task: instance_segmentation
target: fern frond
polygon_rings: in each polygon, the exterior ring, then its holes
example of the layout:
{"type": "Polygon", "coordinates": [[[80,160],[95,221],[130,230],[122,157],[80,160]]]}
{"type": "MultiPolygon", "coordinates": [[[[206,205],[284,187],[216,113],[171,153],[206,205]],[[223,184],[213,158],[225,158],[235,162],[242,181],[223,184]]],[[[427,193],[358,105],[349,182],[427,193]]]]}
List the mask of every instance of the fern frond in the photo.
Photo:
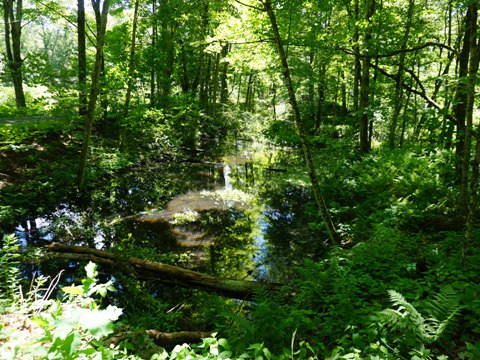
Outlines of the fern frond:
{"type": "Polygon", "coordinates": [[[388,291],[390,299],[396,309],[386,309],[381,312],[385,322],[398,331],[403,332],[407,337],[409,332],[416,337],[424,344],[429,344],[438,340],[452,324],[456,316],[461,310],[458,296],[450,287],[435,296],[433,300],[427,302],[426,306],[429,317],[425,317],[410,303],[399,293],[393,290],[388,291]]]}
{"type": "Polygon", "coordinates": [[[457,313],[460,309],[459,301],[460,301],[458,294],[450,287],[447,287],[435,295],[433,300],[429,301],[426,307],[428,312],[436,319],[445,319],[454,313],[457,313]]]}

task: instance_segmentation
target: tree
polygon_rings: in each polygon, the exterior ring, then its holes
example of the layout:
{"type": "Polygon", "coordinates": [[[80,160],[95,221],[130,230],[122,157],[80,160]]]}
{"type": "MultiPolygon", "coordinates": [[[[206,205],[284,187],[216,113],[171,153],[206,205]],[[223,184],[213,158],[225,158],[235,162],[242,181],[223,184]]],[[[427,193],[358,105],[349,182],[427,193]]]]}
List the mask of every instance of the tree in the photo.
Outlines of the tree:
{"type": "Polygon", "coordinates": [[[369,139],[369,111],[370,113],[369,104],[370,82],[370,70],[369,49],[372,36],[372,30],[371,19],[375,11],[375,0],[367,0],[367,7],[365,19],[367,25],[364,36],[364,43],[366,47],[364,51],[361,63],[361,70],[360,103],[360,112],[361,110],[359,127],[360,145],[360,151],[365,153],[369,151],[371,146],[369,139]]]}
{"type": "MultiPolygon", "coordinates": [[[[469,60],[468,77],[466,89],[467,97],[466,111],[465,146],[463,157],[462,172],[462,189],[465,188],[464,192],[467,193],[469,165],[471,155],[473,124],[473,112],[475,97],[475,90],[480,56],[478,47],[479,43],[477,37],[478,3],[474,2],[469,5],[468,11],[470,12],[469,21],[466,26],[470,28],[469,33],[469,60]]],[[[472,240],[473,224],[475,217],[477,205],[479,174],[480,150],[480,137],[478,134],[479,127],[477,127],[475,159],[473,163],[470,186],[470,193],[466,194],[467,208],[466,234],[463,249],[463,257],[465,258],[472,240]]]]}
{"type": "MultiPolygon", "coordinates": [[[[97,38],[95,62],[92,77],[90,94],[88,106],[84,124],[84,137],[81,152],[79,174],[79,186],[82,187],[84,186],[86,167],[87,157],[88,157],[89,145],[95,110],[100,84],[100,74],[102,69],[103,59],[103,52],[109,7],[109,0],[104,0],[101,12],[99,12],[100,15],[97,21],[97,38]]],[[[100,9],[100,0],[93,0],[92,4],[95,8],[100,9]]]]}
{"type": "Polygon", "coordinates": [[[123,116],[126,117],[128,116],[131,98],[131,94],[134,82],[135,68],[135,48],[136,44],[137,24],[138,16],[139,0],[135,0],[134,8],[134,12],[132,26],[132,32],[129,58],[128,69],[128,73],[127,86],[123,116]]]}
{"type": "Polygon", "coordinates": [[[316,174],[310,149],[307,141],[303,123],[298,105],[286,55],[273,8],[270,0],[260,1],[269,17],[278,53],[282,66],[284,80],[288,91],[290,104],[294,113],[295,121],[301,144],[308,173],[311,181],[316,202],[319,208],[320,213],[327,230],[328,235],[333,245],[339,243],[338,235],[325,203],[316,174]]]}
{"type": "Polygon", "coordinates": [[[415,0],[409,0],[409,4],[407,12],[407,16],[404,35],[401,44],[400,48],[399,63],[397,72],[396,77],[395,94],[393,100],[394,101],[392,118],[390,126],[389,141],[389,146],[392,150],[395,146],[396,130],[397,130],[398,120],[402,107],[404,96],[404,90],[403,86],[405,65],[406,49],[410,34],[410,30],[412,25],[413,16],[413,12],[415,4],[415,0]]]}
{"type": "Polygon", "coordinates": [[[10,72],[14,88],[16,104],[17,108],[26,108],[26,102],[23,87],[23,77],[22,72],[23,60],[21,54],[21,41],[22,27],[23,5],[23,0],[10,0],[3,0],[4,29],[7,63],[7,67],[10,72]]]}
{"type": "Polygon", "coordinates": [[[85,7],[84,0],[77,0],[77,37],[78,59],[78,80],[79,102],[79,113],[81,116],[86,115],[87,105],[87,97],[86,93],[87,87],[87,69],[86,46],[86,35],[85,12],[85,7]]]}

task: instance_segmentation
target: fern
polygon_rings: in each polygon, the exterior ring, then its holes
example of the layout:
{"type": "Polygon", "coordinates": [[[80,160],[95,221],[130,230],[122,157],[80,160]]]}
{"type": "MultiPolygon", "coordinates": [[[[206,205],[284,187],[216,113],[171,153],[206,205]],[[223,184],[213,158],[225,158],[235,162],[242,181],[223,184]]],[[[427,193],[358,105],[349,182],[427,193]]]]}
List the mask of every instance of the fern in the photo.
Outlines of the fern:
{"type": "Polygon", "coordinates": [[[5,235],[3,238],[3,243],[0,249],[0,297],[4,300],[12,300],[18,295],[18,284],[20,276],[20,272],[19,268],[20,264],[20,256],[19,252],[20,246],[17,239],[14,235],[5,235]]]}
{"type": "Polygon", "coordinates": [[[430,344],[439,340],[440,338],[454,322],[456,315],[460,312],[461,308],[457,294],[450,288],[446,288],[425,305],[427,317],[423,316],[420,312],[399,293],[393,290],[388,291],[391,301],[395,308],[393,309],[386,309],[381,312],[385,322],[398,332],[402,333],[408,338],[410,333],[423,343],[422,344],[430,344]]]}

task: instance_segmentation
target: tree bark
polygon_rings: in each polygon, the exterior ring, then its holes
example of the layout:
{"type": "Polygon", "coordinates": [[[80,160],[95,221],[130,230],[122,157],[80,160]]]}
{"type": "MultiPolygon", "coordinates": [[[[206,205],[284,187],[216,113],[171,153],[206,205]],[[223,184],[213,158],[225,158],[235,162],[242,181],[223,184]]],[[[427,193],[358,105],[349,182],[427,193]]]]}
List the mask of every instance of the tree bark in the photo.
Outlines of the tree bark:
{"type": "Polygon", "coordinates": [[[210,111],[210,115],[214,118],[216,114],[217,101],[219,84],[219,75],[220,61],[221,53],[216,53],[215,56],[214,68],[213,83],[211,100],[210,111]]]}
{"type": "Polygon", "coordinates": [[[220,84],[221,87],[220,92],[220,103],[223,105],[227,104],[228,100],[228,84],[227,80],[228,70],[228,62],[226,59],[227,56],[230,51],[230,46],[231,45],[227,44],[223,46],[222,51],[222,60],[223,58],[220,84]]]}
{"type": "Polygon", "coordinates": [[[466,89],[465,124],[464,147],[463,151],[461,179],[461,185],[462,193],[466,195],[464,197],[467,201],[468,186],[469,168],[472,144],[473,118],[475,95],[475,88],[479,63],[479,59],[477,45],[477,31],[478,3],[473,2],[469,5],[470,17],[469,22],[466,27],[470,28],[469,35],[469,54],[468,69],[466,89]]]}
{"type": "Polygon", "coordinates": [[[326,81],[325,77],[326,71],[326,65],[322,61],[319,67],[320,72],[319,77],[317,88],[317,92],[318,96],[317,101],[317,109],[315,117],[315,131],[319,130],[323,120],[324,114],[325,101],[326,81]]]}
{"type": "MultiPolygon", "coordinates": [[[[466,116],[467,96],[466,83],[464,80],[468,74],[468,69],[470,49],[470,38],[471,26],[472,8],[469,6],[464,20],[465,26],[462,48],[458,60],[458,79],[456,86],[455,96],[453,102],[453,115],[455,120],[456,130],[455,150],[456,164],[456,171],[457,179],[461,181],[463,171],[462,167],[463,163],[463,157],[465,145],[465,130],[466,126],[465,122],[466,116]]],[[[461,187],[465,189],[465,185],[461,187]]]]}
{"type": "Polygon", "coordinates": [[[95,110],[99,89],[99,82],[103,59],[103,51],[109,6],[109,0],[104,0],[101,15],[100,25],[97,29],[97,41],[95,62],[94,69],[92,76],[92,81],[89,102],[84,127],[84,137],[81,151],[79,173],[79,187],[82,188],[85,180],[86,164],[88,156],[89,145],[95,110]]]}
{"type": "Polygon", "coordinates": [[[137,24],[138,14],[139,0],[135,0],[134,9],[132,28],[131,45],[129,57],[127,86],[125,102],[123,116],[127,117],[129,113],[129,108],[131,99],[131,95],[134,83],[135,75],[135,54],[136,40],[137,24]]]}
{"type": "MultiPolygon", "coordinates": [[[[151,65],[150,82],[150,104],[152,107],[155,106],[156,102],[156,61],[155,57],[151,65]]],[[[156,6],[157,0],[153,0],[152,5],[152,16],[153,20],[152,29],[152,37],[151,44],[152,54],[155,54],[156,50],[157,35],[158,31],[157,27],[156,18],[157,11],[156,6]]]]}
{"type": "Polygon", "coordinates": [[[3,0],[4,26],[5,44],[7,59],[7,67],[10,72],[15,92],[16,108],[26,108],[26,102],[23,87],[23,74],[22,72],[23,60],[21,56],[21,39],[23,7],[23,0],[16,0],[16,6],[14,9],[15,1],[13,0],[3,0]]]}
{"type": "Polygon", "coordinates": [[[360,114],[359,113],[359,94],[361,74],[361,67],[359,43],[359,28],[358,24],[359,20],[359,0],[355,0],[354,19],[355,27],[353,39],[354,44],[353,48],[355,53],[354,58],[354,66],[353,103],[353,109],[355,118],[358,119],[360,114]]]}
{"type": "Polygon", "coordinates": [[[187,287],[197,288],[216,293],[223,296],[239,299],[252,300],[255,293],[260,290],[265,290],[274,292],[280,290],[281,284],[263,283],[252,281],[246,281],[220,278],[186,269],[153,261],[145,260],[133,257],[126,258],[107,252],[85,247],[67,245],[56,243],[51,243],[45,247],[51,253],[55,253],[55,258],[63,258],[87,261],[91,261],[101,265],[105,265],[128,274],[133,274],[139,278],[187,287]]]}
{"type": "Polygon", "coordinates": [[[415,0],[409,0],[409,4],[407,12],[407,16],[404,35],[401,45],[401,50],[397,74],[396,79],[397,77],[396,83],[394,101],[393,112],[392,119],[390,125],[389,141],[389,145],[390,149],[395,149],[395,142],[398,120],[402,106],[404,95],[403,87],[404,75],[405,62],[407,43],[409,39],[410,31],[412,23],[414,6],[415,6],[415,0]]]}
{"type": "Polygon", "coordinates": [[[78,80],[79,102],[79,115],[82,116],[86,115],[87,111],[87,71],[86,48],[86,35],[85,12],[85,7],[84,0],[77,0],[77,36],[78,58],[78,80]]]}
{"type": "Polygon", "coordinates": [[[471,8],[471,23],[467,26],[470,26],[470,43],[469,66],[467,89],[466,126],[465,133],[465,147],[463,156],[462,173],[462,190],[465,186],[465,196],[467,207],[467,213],[466,230],[462,253],[464,262],[468,253],[469,247],[472,241],[473,231],[473,224],[475,217],[477,205],[479,174],[480,150],[480,136],[478,132],[480,129],[480,125],[477,129],[476,137],[477,143],[474,160],[472,166],[472,172],[470,180],[470,192],[468,195],[468,176],[470,159],[471,145],[473,134],[473,116],[477,75],[479,64],[479,51],[477,41],[477,29],[478,7],[478,3],[473,3],[469,5],[469,11],[471,8]]]}
{"type": "MultiPolygon", "coordinates": [[[[367,54],[364,50],[364,55],[361,62],[362,64],[361,80],[360,95],[360,111],[361,111],[359,128],[360,150],[362,153],[366,153],[370,150],[369,133],[369,92],[370,62],[367,54]]],[[[374,13],[375,9],[375,0],[368,0],[368,5],[365,19],[368,25],[365,31],[364,40],[364,45],[368,48],[372,35],[370,20],[374,13]]]]}
{"type": "Polygon", "coordinates": [[[292,79],[291,78],[290,71],[276,19],[272,6],[271,0],[264,0],[263,5],[269,17],[274,35],[275,41],[279,55],[283,70],[283,76],[288,91],[290,103],[294,112],[296,126],[298,131],[307,169],[312,185],[314,196],[323,221],[326,227],[329,238],[332,244],[339,244],[339,239],[338,234],[329,213],[324,199],[322,194],[314,166],[313,161],[308,143],[306,139],[305,131],[296,97],[292,79]]]}
{"type": "Polygon", "coordinates": [[[172,347],[176,345],[180,345],[186,343],[190,343],[199,342],[202,338],[206,338],[212,335],[210,332],[194,331],[181,331],[173,333],[166,333],[155,330],[147,330],[146,333],[150,338],[152,338],[157,345],[163,347],[172,347]]]}

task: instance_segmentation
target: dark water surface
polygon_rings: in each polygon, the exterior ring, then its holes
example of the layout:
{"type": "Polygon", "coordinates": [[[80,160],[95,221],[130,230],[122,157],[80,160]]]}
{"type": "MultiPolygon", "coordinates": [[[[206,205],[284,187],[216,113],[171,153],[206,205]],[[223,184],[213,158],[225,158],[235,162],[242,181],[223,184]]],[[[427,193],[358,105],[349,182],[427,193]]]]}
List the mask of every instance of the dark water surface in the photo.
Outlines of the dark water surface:
{"type": "Polygon", "coordinates": [[[228,278],[283,281],[287,279],[293,266],[302,262],[305,257],[318,257],[324,250],[318,231],[311,226],[307,209],[311,208],[311,194],[307,187],[294,184],[288,180],[289,172],[296,171],[281,163],[289,156],[261,146],[239,144],[230,155],[217,156],[206,153],[181,163],[157,163],[134,169],[115,178],[92,192],[87,205],[80,205],[74,201],[60,204],[55,212],[22,221],[14,231],[23,245],[41,245],[45,240],[92,247],[100,249],[132,250],[149,254],[161,255],[163,261],[228,278]]]}

